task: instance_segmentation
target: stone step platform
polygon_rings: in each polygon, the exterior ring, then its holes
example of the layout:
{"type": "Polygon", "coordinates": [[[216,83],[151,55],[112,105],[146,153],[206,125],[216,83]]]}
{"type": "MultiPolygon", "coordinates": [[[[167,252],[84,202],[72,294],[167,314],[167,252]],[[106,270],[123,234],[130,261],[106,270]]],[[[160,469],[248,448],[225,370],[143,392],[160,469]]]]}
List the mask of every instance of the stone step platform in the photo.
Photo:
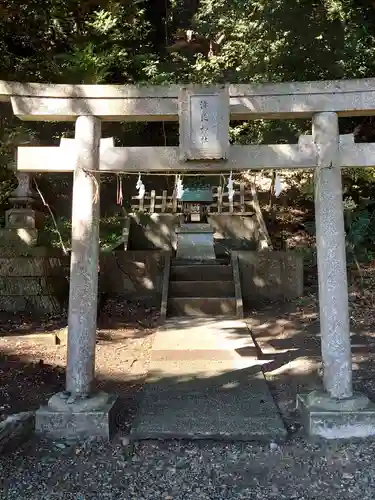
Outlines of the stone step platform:
{"type": "Polygon", "coordinates": [[[172,261],[172,264],[176,266],[191,264],[217,265],[226,265],[230,264],[230,260],[229,255],[228,257],[220,258],[215,258],[215,260],[209,259],[198,258],[194,259],[191,258],[187,259],[174,257],[172,261]]]}
{"type": "Polygon", "coordinates": [[[172,281],[169,285],[169,294],[171,298],[184,297],[235,297],[235,289],[233,281],[191,281],[172,281]]]}
{"type": "Polygon", "coordinates": [[[196,439],[249,440],[283,440],[286,436],[286,431],[261,370],[261,366],[256,354],[256,349],[249,331],[242,320],[207,317],[205,318],[172,318],[157,332],[154,339],[149,370],[138,413],[131,430],[132,440],[157,439],[196,439]]]}
{"type": "Polygon", "coordinates": [[[168,316],[223,316],[236,317],[236,310],[237,306],[235,297],[217,297],[168,297],[168,316]]]}
{"type": "Polygon", "coordinates": [[[203,263],[180,263],[172,262],[170,273],[170,281],[232,281],[233,277],[232,266],[227,264],[222,264],[217,262],[213,264],[203,263]]]}

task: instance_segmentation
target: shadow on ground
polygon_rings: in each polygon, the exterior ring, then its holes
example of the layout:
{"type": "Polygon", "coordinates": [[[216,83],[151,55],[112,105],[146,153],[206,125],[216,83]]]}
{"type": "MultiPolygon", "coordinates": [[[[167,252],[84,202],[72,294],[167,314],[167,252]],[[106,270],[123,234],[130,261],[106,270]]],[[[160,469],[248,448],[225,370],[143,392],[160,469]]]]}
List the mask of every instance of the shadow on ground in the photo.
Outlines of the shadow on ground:
{"type": "MultiPolygon", "coordinates": [[[[233,390],[249,391],[249,380],[260,368],[265,375],[274,398],[289,430],[293,431],[299,427],[299,420],[295,410],[295,398],[297,393],[312,390],[321,386],[319,373],[320,361],[320,335],[315,300],[310,300],[300,306],[296,303],[279,306],[274,305],[249,313],[246,319],[255,342],[259,365],[241,371],[233,390]]],[[[121,412],[118,419],[121,432],[128,432],[130,424],[136,412],[140,394],[147,372],[148,355],[143,352],[141,361],[134,352],[128,352],[129,340],[138,342],[147,340],[148,344],[139,344],[139,349],[150,349],[152,336],[158,319],[142,310],[142,325],[135,320],[127,323],[124,318],[113,317],[103,321],[98,334],[98,349],[107,348],[109,354],[116,353],[117,361],[104,371],[100,365],[97,372],[96,387],[119,395],[121,399],[121,412]],[[137,361],[143,364],[135,375],[130,369],[137,361]]],[[[43,403],[54,393],[62,389],[65,381],[65,365],[50,363],[43,359],[38,359],[21,344],[22,350],[14,348],[14,343],[8,347],[2,342],[0,356],[0,415],[38,408],[43,403]]],[[[352,337],[354,387],[367,393],[370,398],[375,399],[374,339],[372,333],[358,330],[352,337]]],[[[196,385],[201,387],[208,383],[207,376],[166,377],[162,372],[153,372],[150,376],[162,384],[178,386],[182,391],[196,385]]],[[[230,392],[234,374],[226,372],[209,380],[209,386],[221,387],[230,392]]],[[[239,347],[237,354],[244,357],[255,354],[239,347]]],[[[189,319],[181,318],[178,324],[181,329],[189,326],[189,319]]],[[[228,328],[228,337],[239,334],[228,328]]],[[[208,319],[202,318],[198,320],[203,326],[208,319]]],[[[33,326],[29,324],[28,332],[32,333],[33,326]]],[[[24,332],[22,325],[19,331],[24,332]]]]}

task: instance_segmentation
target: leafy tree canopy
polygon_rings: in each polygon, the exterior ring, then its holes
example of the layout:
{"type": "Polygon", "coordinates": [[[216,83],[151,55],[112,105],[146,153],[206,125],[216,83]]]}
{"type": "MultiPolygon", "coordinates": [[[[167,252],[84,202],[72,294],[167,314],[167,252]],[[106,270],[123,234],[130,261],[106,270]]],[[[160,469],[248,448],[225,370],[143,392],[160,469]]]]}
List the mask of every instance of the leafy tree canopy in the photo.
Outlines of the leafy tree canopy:
{"type": "MultiPolygon", "coordinates": [[[[0,4],[0,78],[8,80],[67,83],[131,83],[154,84],[186,82],[273,82],[366,77],[375,75],[375,3],[371,0],[109,0],[40,0],[3,0],[0,4]]],[[[5,109],[0,132],[0,180],[5,181],[10,175],[4,168],[14,157],[14,147],[23,135],[32,133],[36,140],[51,139],[65,132],[61,125],[21,124],[5,109]]],[[[249,142],[291,141],[311,126],[304,121],[278,122],[259,120],[245,124],[234,124],[231,132],[233,142],[249,142]]],[[[124,124],[116,129],[116,135],[122,143],[128,143],[130,136],[142,143],[149,139],[173,143],[176,135],[176,128],[160,127],[156,124],[138,124],[131,127],[124,124]]],[[[352,131],[356,122],[348,120],[342,124],[345,131],[352,131]]],[[[349,173],[353,185],[358,184],[358,173],[349,173]]],[[[366,172],[366,183],[373,179],[373,173],[366,172]]]]}

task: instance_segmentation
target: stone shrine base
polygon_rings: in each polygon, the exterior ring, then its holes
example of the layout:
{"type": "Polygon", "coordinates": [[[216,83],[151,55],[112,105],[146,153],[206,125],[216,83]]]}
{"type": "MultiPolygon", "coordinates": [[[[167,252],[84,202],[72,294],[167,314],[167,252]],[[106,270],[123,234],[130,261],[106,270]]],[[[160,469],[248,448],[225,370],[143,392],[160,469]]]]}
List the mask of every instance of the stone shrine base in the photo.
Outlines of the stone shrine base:
{"type": "Polygon", "coordinates": [[[204,261],[209,260],[215,260],[216,257],[214,249],[213,230],[209,224],[203,223],[188,223],[176,228],[177,242],[177,249],[176,258],[179,259],[200,260],[204,261]]]}
{"type": "Polygon", "coordinates": [[[375,436],[375,404],[369,401],[367,397],[361,394],[355,394],[353,397],[346,400],[336,400],[329,398],[327,394],[315,391],[308,394],[301,394],[297,396],[297,408],[301,414],[302,422],[306,432],[312,437],[319,437],[327,439],[345,439],[362,438],[375,436]]]}
{"type": "Polygon", "coordinates": [[[35,428],[36,434],[41,434],[45,437],[55,439],[80,439],[91,438],[104,439],[108,440],[112,438],[116,431],[116,410],[117,397],[113,395],[109,395],[105,393],[99,393],[87,399],[78,402],[70,403],[59,394],[52,396],[47,405],[42,407],[36,412],[35,428]]]}

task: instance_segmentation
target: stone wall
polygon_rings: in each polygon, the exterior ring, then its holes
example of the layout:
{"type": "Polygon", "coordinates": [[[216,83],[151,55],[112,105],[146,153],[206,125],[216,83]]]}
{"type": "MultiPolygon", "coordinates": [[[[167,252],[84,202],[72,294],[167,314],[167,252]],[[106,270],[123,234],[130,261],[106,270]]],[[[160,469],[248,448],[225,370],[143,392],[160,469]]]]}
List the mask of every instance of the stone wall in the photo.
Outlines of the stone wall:
{"type": "Polygon", "coordinates": [[[160,303],[162,283],[162,273],[164,266],[164,252],[160,251],[118,251],[108,254],[102,254],[100,258],[100,271],[99,290],[110,295],[123,295],[130,299],[150,299],[151,301],[160,303]]]}
{"type": "Polygon", "coordinates": [[[61,254],[61,251],[57,251],[49,247],[49,238],[47,234],[34,228],[18,228],[16,229],[0,228],[0,257],[19,256],[43,256],[52,253],[57,253],[61,254]]]}
{"type": "MultiPolygon", "coordinates": [[[[69,291],[69,257],[29,257],[0,257],[0,311],[23,312],[38,314],[54,314],[60,312],[62,308],[67,306],[69,291]]],[[[282,300],[294,298],[303,295],[303,262],[301,257],[291,252],[260,252],[239,250],[238,255],[243,298],[245,304],[255,304],[269,300],[282,300]]],[[[100,271],[99,290],[112,296],[121,295],[129,299],[150,301],[160,305],[163,273],[166,252],[154,250],[155,251],[119,251],[108,254],[102,254],[100,258],[100,271]]]]}
{"type": "Polygon", "coordinates": [[[177,240],[175,229],[180,224],[181,216],[177,214],[161,214],[155,213],[153,214],[139,213],[128,215],[131,219],[130,229],[129,233],[128,250],[153,250],[176,251],[177,240]]]}
{"type": "MultiPolygon", "coordinates": [[[[128,245],[128,250],[154,250],[175,251],[177,243],[176,230],[182,219],[182,215],[164,214],[152,214],[139,213],[130,215],[131,221],[128,245]]],[[[227,254],[232,250],[257,250],[259,241],[259,226],[255,216],[243,216],[239,214],[216,214],[209,217],[209,221],[215,232],[214,236],[215,252],[218,258],[222,257],[227,254]]]]}
{"type": "MultiPolygon", "coordinates": [[[[24,256],[0,257],[0,311],[13,312],[25,312],[37,315],[48,314],[57,314],[68,305],[69,289],[69,257],[24,256]]],[[[100,269],[99,292],[107,293],[111,296],[122,295],[129,299],[141,300],[146,299],[160,305],[165,252],[159,251],[118,251],[108,254],[101,254],[100,259],[100,269]]]]}
{"type": "Polygon", "coordinates": [[[243,216],[239,214],[216,214],[209,217],[209,222],[214,231],[214,244],[216,257],[219,258],[229,254],[232,250],[257,250],[259,245],[260,238],[259,225],[255,216],[243,216]]]}
{"type": "MultiPolygon", "coordinates": [[[[303,295],[303,259],[292,252],[266,251],[262,252],[248,251],[238,251],[239,264],[243,298],[246,304],[255,304],[270,300],[287,300],[303,295]]],[[[100,291],[115,295],[122,295],[130,299],[147,299],[160,304],[165,251],[118,251],[110,254],[101,256],[100,291]]]]}
{"type": "Polygon", "coordinates": [[[57,314],[67,305],[69,282],[67,278],[69,274],[69,258],[63,257],[9,256],[0,258],[0,311],[15,312],[25,312],[35,314],[57,314]]]}
{"type": "Polygon", "coordinates": [[[303,294],[303,259],[298,255],[292,252],[270,251],[257,252],[243,251],[237,251],[239,262],[242,291],[244,303],[251,304],[269,300],[286,300],[298,297],[303,294]]]}

